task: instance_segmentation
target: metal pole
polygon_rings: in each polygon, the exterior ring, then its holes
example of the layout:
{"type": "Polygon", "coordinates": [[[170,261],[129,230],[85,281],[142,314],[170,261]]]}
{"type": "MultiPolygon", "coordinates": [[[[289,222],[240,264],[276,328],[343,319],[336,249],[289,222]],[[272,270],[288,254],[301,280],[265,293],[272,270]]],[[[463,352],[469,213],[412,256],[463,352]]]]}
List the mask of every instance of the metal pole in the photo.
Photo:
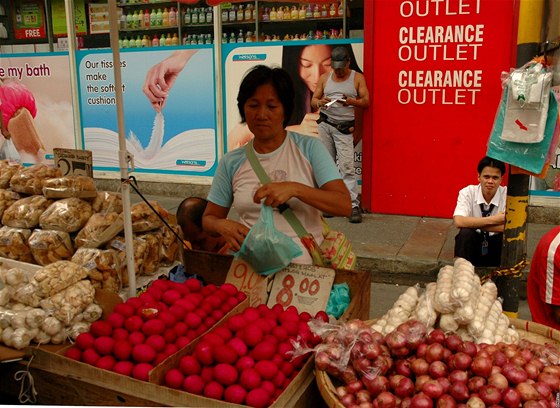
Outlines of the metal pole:
{"type": "Polygon", "coordinates": [[[73,110],[74,134],[75,142],[77,146],[82,146],[82,130],[79,105],[77,69],[76,58],[76,35],[75,26],[74,5],[72,0],[65,0],[65,9],[67,30],[68,42],[68,51],[70,71],[71,90],[73,110]]]}
{"type": "Polygon", "coordinates": [[[129,296],[132,297],[136,295],[136,285],[133,246],[133,236],[130,209],[131,205],[130,198],[130,188],[128,182],[128,165],[132,160],[132,156],[127,152],[126,147],[125,127],[123,109],[122,82],[120,62],[120,56],[118,26],[119,19],[117,13],[116,0],[109,0],[110,41],[113,57],[113,65],[115,80],[115,89],[118,131],[119,137],[119,161],[121,180],[123,207],[123,214],[126,256],[129,285],[129,296]]]}
{"type": "MultiPolygon", "coordinates": [[[[510,167],[508,182],[506,213],[506,222],[504,232],[501,259],[501,268],[510,268],[525,259],[527,252],[526,243],[529,176],[525,174],[513,174],[510,167]]],[[[516,66],[520,67],[537,55],[541,34],[544,6],[544,0],[519,0],[519,20],[517,42],[517,57],[516,66]]],[[[510,317],[517,318],[519,305],[519,290],[520,278],[511,276],[503,276],[496,279],[499,296],[503,298],[503,312],[510,317]]]]}

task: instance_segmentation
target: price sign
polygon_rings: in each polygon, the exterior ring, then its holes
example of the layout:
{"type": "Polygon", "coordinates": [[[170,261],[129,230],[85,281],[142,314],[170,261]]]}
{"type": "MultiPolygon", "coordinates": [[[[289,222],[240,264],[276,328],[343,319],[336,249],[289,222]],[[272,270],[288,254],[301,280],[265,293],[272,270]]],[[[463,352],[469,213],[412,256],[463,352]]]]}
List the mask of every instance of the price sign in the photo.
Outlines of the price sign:
{"type": "Polygon", "coordinates": [[[268,306],[273,307],[276,303],[286,308],[292,305],[296,307],[300,313],[306,311],[313,315],[321,310],[325,310],[328,302],[335,276],[335,271],[331,269],[307,265],[298,265],[292,264],[276,274],[268,300],[268,306]]]}
{"type": "Polygon", "coordinates": [[[243,292],[248,295],[251,306],[266,303],[268,296],[268,287],[269,280],[267,277],[257,274],[249,264],[239,259],[234,259],[227,274],[225,282],[233,284],[238,290],[243,292]]]}

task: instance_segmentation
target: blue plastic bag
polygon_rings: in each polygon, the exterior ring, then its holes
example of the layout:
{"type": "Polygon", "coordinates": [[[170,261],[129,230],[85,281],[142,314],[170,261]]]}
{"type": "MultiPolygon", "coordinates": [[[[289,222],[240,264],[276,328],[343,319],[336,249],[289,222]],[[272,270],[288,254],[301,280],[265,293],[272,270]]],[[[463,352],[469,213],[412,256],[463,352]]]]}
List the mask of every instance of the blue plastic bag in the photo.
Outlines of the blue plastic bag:
{"type": "Polygon", "coordinates": [[[334,316],[337,320],[342,316],[348,307],[350,303],[350,291],[349,287],[347,283],[342,283],[340,284],[334,284],[332,288],[326,309],[326,314],[334,316]]]}
{"type": "Polygon", "coordinates": [[[269,275],[279,271],[286,267],[293,259],[303,254],[301,248],[287,235],[277,230],[274,225],[273,212],[272,208],[262,204],[259,218],[247,235],[240,249],[234,256],[243,260],[253,267],[256,272],[263,275],[269,275]]]}

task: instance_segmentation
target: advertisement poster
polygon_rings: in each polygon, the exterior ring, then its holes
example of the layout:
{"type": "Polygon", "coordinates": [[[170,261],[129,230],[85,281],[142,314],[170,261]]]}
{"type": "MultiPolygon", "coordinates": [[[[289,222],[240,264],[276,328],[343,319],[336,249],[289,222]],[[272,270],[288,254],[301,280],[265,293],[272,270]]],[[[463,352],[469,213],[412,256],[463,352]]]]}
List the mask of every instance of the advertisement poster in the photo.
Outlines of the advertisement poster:
{"type": "Polygon", "coordinates": [[[0,152],[6,159],[8,154],[20,156],[11,158],[18,159],[25,163],[34,163],[50,160],[54,148],[76,148],[75,140],[69,65],[67,53],[27,54],[4,54],[0,60],[0,94],[3,95],[0,111],[9,115],[8,128],[11,134],[11,140],[7,142],[4,137],[0,137],[0,152]],[[30,115],[22,116],[16,114],[15,110],[23,107],[29,110],[30,115]],[[16,149],[13,143],[22,147],[16,149]]]}
{"type": "MultiPolygon", "coordinates": [[[[217,154],[215,108],[215,93],[212,45],[182,48],[175,51],[160,49],[120,50],[124,118],[127,149],[134,157],[136,172],[184,175],[196,175],[213,176],[217,154]],[[142,90],[149,69],[173,55],[184,56],[186,63],[177,75],[161,113],[156,111],[142,90]]],[[[119,171],[118,149],[119,145],[113,63],[112,53],[108,50],[91,50],[77,52],[81,114],[85,149],[93,152],[94,170],[119,171]]]]}
{"type": "MultiPolygon", "coordinates": [[[[67,36],[67,30],[66,17],[65,4],[64,0],[52,0],[51,10],[53,29],[53,34],[56,36],[67,36]]],[[[76,35],[87,35],[86,14],[84,2],[74,2],[74,11],[75,29],[76,35]]]]}
{"type": "MultiPolygon", "coordinates": [[[[292,76],[296,92],[295,112],[288,125],[287,129],[303,134],[318,137],[317,125],[316,121],[319,117],[318,112],[312,109],[310,103],[312,94],[316,88],[319,77],[324,73],[330,72],[330,52],[333,47],[341,45],[348,47],[352,59],[350,67],[357,71],[362,72],[363,63],[362,59],[363,51],[363,40],[351,41],[330,40],[332,41],[293,41],[281,42],[276,45],[264,46],[260,44],[255,46],[234,44],[222,44],[224,73],[225,129],[227,150],[231,150],[244,145],[253,137],[246,125],[240,123],[240,117],[236,101],[240,84],[245,73],[255,65],[262,64],[273,66],[283,66],[292,76]]],[[[355,147],[355,170],[358,177],[358,183],[361,184],[361,137],[355,147]]]]}
{"type": "Polygon", "coordinates": [[[43,0],[14,0],[12,9],[14,10],[14,22],[13,20],[15,39],[45,39],[46,35],[44,11],[43,0]]]}
{"type": "Polygon", "coordinates": [[[478,184],[476,164],[486,154],[488,141],[500,100],[502,88],[501,72],[508,72],[515,62],[515,9],[513,0],[483,1],[479,0],[416,1],[393,0],[381,0],[367,4],[366,20],[373,28],[373,66],[367,68],[366,76],[372,95],[373,121],[373,135],[371,169],[367,170],[371,177],[371,207],[374,212],[451,218],[456,203],[458,191],[469,184],[478,184]]]}

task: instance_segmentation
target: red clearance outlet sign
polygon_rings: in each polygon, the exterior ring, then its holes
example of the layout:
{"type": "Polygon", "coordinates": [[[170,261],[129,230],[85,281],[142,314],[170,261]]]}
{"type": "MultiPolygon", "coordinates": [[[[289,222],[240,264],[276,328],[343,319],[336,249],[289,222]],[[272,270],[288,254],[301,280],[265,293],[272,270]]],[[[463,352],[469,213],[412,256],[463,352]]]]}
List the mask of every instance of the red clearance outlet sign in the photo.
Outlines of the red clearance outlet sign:
{"type": "Polygon", "coordinates": [[[442,217],[452,217],[459,189],[468,184],[477,184],[476,162],[485,155],[487,142],[501,95],[501,71],[508,71],[514,62],[516,20],[517,16],[515,0],[375,0],[366,9],[366,20],[373,20],[373,67],[365,74],[372,96],[372,101],[371,186],[365,192],[371,194],[371,207],[374,212],[442,217]]]}

